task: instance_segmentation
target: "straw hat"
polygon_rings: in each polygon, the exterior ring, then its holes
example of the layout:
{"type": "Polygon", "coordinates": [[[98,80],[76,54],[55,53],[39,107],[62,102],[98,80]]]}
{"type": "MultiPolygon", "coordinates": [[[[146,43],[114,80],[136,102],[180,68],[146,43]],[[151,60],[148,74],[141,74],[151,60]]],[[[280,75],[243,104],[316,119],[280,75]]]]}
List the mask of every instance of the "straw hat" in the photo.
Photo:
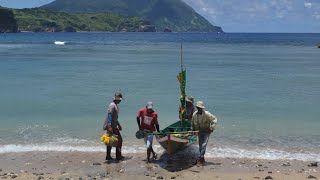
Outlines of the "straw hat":
{"type": "Polygon", "coordinates": [[[194,103],[194,97],[192,96],[188,96],[186,99],[187,103],[188,102],[194,103]]]}
{"type": "Polygon", "coordinates": [[[204,103],[202,101],[198,101],[196,104],[196,107],[203,109],[205,108],[204,103]]]}

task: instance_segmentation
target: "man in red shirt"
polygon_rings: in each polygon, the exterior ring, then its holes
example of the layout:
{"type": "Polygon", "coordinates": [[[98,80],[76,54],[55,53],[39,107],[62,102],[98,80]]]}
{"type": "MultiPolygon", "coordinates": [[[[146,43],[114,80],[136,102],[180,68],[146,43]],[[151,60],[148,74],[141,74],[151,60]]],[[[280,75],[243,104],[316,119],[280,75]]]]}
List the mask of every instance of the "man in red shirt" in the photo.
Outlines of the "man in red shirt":
{"type": "MultiPolygon", "coordinates": [[[[145,108],[141,108],[138,112],[137,119],[139,130],[143,130],[149,132],[155,132],[157,129],[157,132],[160,132],[159,127],[158,120],[158,116],[157,112],[153,110],[153,106],[152,102],[148,102],[145,108]]],[[[153,137],[153,135],[147,135],[144,139],[146,147],[147,147],[147,163],[151,162],[150,157],[151,152],[153,155],[152,159],[156,159],[158,157],[157,156],[152,147],[153,137]]]]}

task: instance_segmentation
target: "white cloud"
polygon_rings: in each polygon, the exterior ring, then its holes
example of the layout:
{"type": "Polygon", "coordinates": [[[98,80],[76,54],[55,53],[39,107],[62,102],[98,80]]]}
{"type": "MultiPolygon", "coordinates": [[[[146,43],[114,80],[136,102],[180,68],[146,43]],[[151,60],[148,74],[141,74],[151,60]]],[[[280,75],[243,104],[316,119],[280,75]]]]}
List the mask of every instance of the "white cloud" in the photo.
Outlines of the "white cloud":
{"type": "Polygon", "coordinates": [[[305,25],[306,29],[312,26],[320,27],[320,24],[316,25],[320,19],[320,0],[182,0],[190,5],[200,14],[212,22],[222,26],[230,25],[229,27],[248,29],[247,27],[255,28],[255,30],[262,29],[261,31],[264,31],[266,27],[273,31],[288,29],[293,32],[296,29],[289,28],[288,24],[293,26],[300,22],[305,25]]]}
{"type": "Polygon", "coordinates": [[[313,17],[318,20],[320,20],[320,13],[316,12],[313,14],[313,17]]]}
{"type": "Polygon", "coordinates": [[[307,8],[311,8],[312,7],[312,3],[310,2],[304,2],[304,6],[307,8]]]}

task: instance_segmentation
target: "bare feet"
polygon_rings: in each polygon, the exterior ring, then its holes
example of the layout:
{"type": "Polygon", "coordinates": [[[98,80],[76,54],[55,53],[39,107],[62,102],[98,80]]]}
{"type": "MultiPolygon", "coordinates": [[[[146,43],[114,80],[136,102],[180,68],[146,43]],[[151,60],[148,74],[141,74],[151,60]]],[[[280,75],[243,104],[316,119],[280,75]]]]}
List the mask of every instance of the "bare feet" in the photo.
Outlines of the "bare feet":
{"type": "Polygon", "coordinates": [[[154,153],[152,158],[154,159],[152,160],[157,160],[158,159],[157,154],[154,153]]]}

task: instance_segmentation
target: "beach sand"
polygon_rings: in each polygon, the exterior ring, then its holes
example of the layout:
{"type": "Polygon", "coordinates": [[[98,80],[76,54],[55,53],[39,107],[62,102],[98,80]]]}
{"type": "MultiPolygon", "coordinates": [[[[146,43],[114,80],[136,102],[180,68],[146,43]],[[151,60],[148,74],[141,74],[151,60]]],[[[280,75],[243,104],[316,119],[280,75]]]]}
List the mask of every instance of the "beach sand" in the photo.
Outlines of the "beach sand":
{"type": "Polygon", "coordinates": [[[169,157],[167,154],[158,155],[158,159],[152,163],[147,164],[145,158],[145,154],[125,154],[125,159],[119,162],[114,160],[108,161],[104,161],[105,153],[99,152],[28,152],[24,153],[12,153],[0,154],[0,179],[94,179],[129,179],[133,180],[148,179],[212,179],[240,180],[259,179],[282,179],[295,180],[320,178],[320,169],[315,162],[306,162],[294,160],[287,161],[281,160],[238,159],[228,158],[212,158],[206,159],[206,165],[202,167],[195,166],[195,158],[184,154],[174,155],[169,157]]]}

